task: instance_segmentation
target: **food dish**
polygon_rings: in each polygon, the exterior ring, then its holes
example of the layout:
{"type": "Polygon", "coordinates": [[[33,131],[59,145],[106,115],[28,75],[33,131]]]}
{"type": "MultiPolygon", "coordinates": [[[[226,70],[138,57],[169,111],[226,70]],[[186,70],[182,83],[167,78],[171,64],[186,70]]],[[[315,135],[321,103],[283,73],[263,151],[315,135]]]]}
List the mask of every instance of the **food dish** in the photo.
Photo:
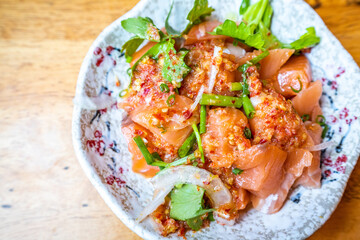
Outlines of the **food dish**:
{"type": "MultiPolygon", "coordinates": [[[[96,138],[99,138],[100,143],[99,154],[101,154],[105,155],[106,153],[102,152],[101,144],[107,145],[107,144],[111,145],[110,143],[106,143],[106,141],[102,140],[103,136],[99,136],[101,135],[98,133],[97,133],[94,140],[95,142],[96,138]],[[103,142],[104,143],[101,143],[101,139],[103,142]]],[[[94,147],[90,147],[96,145],[96,143],[90,142],[88,144],[89,149],[90,148],[96,148],[94,147]]],[[[117,183],[120,183],[121,186],[121,182],[120,180],[115,178],[116,179],[112,179],[117,183]]],[[[106,114],[105,114],[100,118],[102,118],[102,122],[103,121],[105,117],[105,121],[106,119],[106,114]]],[[[92,140],[91,136],[87,136],[90,140],[92,140]]],[[[106,180],[111,183],[111,179],[106,180]]],[[[89,153],[90,154],[92,154],[90,150],[89,153]]],[[[93,63],[96,65],[97,62],[93,63]]],[[[96,166],[98,167],[101,165],[96,166]]],[[[93,157],[95,156],[90,156],[93,157]]],[[[103,133],[102,135],[104,135],[103,133]]],[[[109,147],[108,149],[110,149],[109,147]]],[[[101,57],[100,58],[101,60],[101,57]]],[[[96,151],[95,152],[96,154],[96,151]]]]}

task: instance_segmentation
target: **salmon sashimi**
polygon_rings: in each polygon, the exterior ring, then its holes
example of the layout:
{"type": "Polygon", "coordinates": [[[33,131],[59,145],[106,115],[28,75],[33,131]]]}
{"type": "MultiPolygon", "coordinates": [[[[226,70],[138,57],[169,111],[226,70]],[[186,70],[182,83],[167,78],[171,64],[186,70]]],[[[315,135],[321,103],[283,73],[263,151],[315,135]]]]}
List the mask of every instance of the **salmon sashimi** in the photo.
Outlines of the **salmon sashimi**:
{"type": "Polygon", "coordinates": [[[292,99],[293,106],[298,114],[301,116],[305,114],[311,114],[313,109],[316,107],[319,102],[320,98],[322,94],[322,84],[320,80],[317,80],[317,81],[310,83],[309,87],[300,92],[299,94],[292,99]]]}
{"type": "Polygon", "coordinates": [[[244,170],[240,175],[236,176],[236,183],[238,186],[248,190],[252,193],[255,193],[262,197],[268,195],[280,186],[284,175],[283,166],[287,157],[287,153],[279,148],[273,145],[267,145],[263,151],[267,153],[263,155],[265,160],[260,161],[261,163],[255,167],[250,169],[244,170]]]}
{"type": "Polygon", "coordinates": [[[130,116],[133,121],[148,129],[153,133],[162,138],[169,143],[175,146],[180,147],[181,145],[188,136],[191,133],[192,129],[191,125],[199,122],[199,112],[200,111],[196,110],[192,112],[189,110],[194,101],[186,97],[175,94],[174,104],[171,106],[167,105],[166,101],[160,101],[156,102],[156,106],[148,107],[147,106],[139,107],[135,110],[130,113],[130,116]]]}
{"type": "Polygon", "coordinates": [[[292,49],[275,49],[273,50],[269,50],[269,55],[262,60],[260,62],[261,67],[260,68],[260,78],[263,79],[271,79],[279,70],[288,60],[294,52],[294,50],[292,49]]]}
{"type": "Polygon", "coordinates": [[[131,68],[146,52],[156,44],[157,44],[157,42],[153,42],[149,41],[149,42],[136,52],[132,55],[132,58],[130,64],[131,68]]]}
{"type": "Polygon", "coordinates": [[[206,129],[207,129],[206,133],[202,135],[202,143],[204,150],[205,156],[211,160],[211,167],[216,168],[224,167],[228,168],[241,156],[241,152],[251,146],[250,140],[245,137],[244,129],[249,127],[246,116],[239,110],[234,108],[227,107],[225,108],[218,108],[212,109],[208,112],[206,129]]]}
{"type": "Polygon", "coordinates": [[[151,166],[147,164],[141,152],[136,144],[132,139],[137,136],[141,136],[146,144],[148,149],[151,153],[156,152],[161,156],[164,161],[170,162],[177,157],[177,149],[161,138],[158,137],[145,128],[135,123],[131,123],[122,127],[122,131],[128,143],[128,148],[132,156],[132,170],[137,173],[139,173],[146,177],[153,177],[159,171],[158,167],[151,166]]]}
{"type": "Polygon", "coordinates": [[[231,189],[230,191],[233,197],[233,199],[235,203],[235,208],[236,210],[240,210],[245,209],[247,205],[250,201],[250,195],[248,191],[242,188],[238,188],[236,189],[231,189]]]}
{"type": "Polygon", "coordinates": [[[162,73],[162,68],[159,63],[155,60],[148,57],[144,57],[139,63],[133,73],[132,81],[129,89],[126,95],[124,96],[123,101],[118,103],[118,107],[122,108],[128,112],[132,111],[138,107],[145,106],[152,106],[160,100],[166,101],[171,95],[175,94],[175,89],[173,85],[163,78],[162,73]],[[160,84],[166,84],[169,89],[169,92],[162,92],[160,88],[160,84]]]}
{"type": "Polygon", "coordinates": [[[312,161],[312,155],[309,151],[302,149],[296,149],[288,153],[286,160],[283,167],[283,180],[278,182],[274,183],[270,181],[266,181],[262,186],[261,190],[257,191],[251,191],[251,200],[254,207],[258,210],[265,213],[270,214],[279,211],[287,197],[289,191],[295,180],[300,177],[303,172],[304,168],[310,166],[312,161]]]}
{"type": "Polygon", "coordinates": [[[255,109],[255,117],[249,120],[251,129],[254,137],[253,144],[261,144],[269,142],[285,150],[292,148],[298,148],[306,141],[307,135],[306,130],[300,117],[293,109],[291,103],[287,101],[283,96],[277,93],[272,88],[264,89],[264,91],[260,94],[250,99],[255,109]]]}
{"type": "Polygon", "coordinates": [[[318,102],[313,109],[310,116],[310,119],[312,122],[316,122],[318,116],[324,115],[323,114],[322,110],[319,104],[318,102]]]}
{"type": "MultiPolygon", "coordinates": [[[[311,165],[305,169],[303,173],[300,178],[296,181],[296,185],[301,185],[307,187],[319,188],[321,185],[320,181],[321,179],[320,158],[320,151],[315,151],[313,152],[312,153],[313,157],[311,165]]],[[[312,146],[313,145],[316,145],[321,143],[321,139],[322,127],[318,124],[310,122],[306,122],[305,125],[310,136],[313,142],[312,146]]]]}
{"type": "Polygon", "coordinates": [[[274,78],[273,85],[276,91],[284,96],[284,97],[289,98],[297,95],[299,90],[300,92],[307,88],[311,80],[311,71],[310,64],[308,60],[305,56],[301,55],[299,56],[295,56],[291,57],[289,61],[280,69],[278,73],[274,78]]]}
{"type": "Polygon", "coordinates": [[[196,42],[209,40],[214,39],[224,39],[229,38],[229,37],[221,35],[213,35],[208,33],[208,32],[212,32],[215,28],[221,24],[221,22],[217,21],[207,21],[193,26],[186,36],[183,37],[187,40],[185,40],[185,45],[189,45],[194,43],[196,42]]]}
{"type": "Polygon", "coordinates": [[[235,71],[238,66],[235,62],[234,58],[229,57],[225,54],[222,54],[225,44],[224,40],[215,40],[200,42],[194,44],[186,47],[190,50],[185,59],[186,64],[191,67],[192,71],[183,79],[182,86],[180,89],[180,94],[188,97],[194,100],[199,90],[203,85],[205,88],[205,92],[208,92],[210,78],[214,79],[215,83],[211,93],[230,96],[234,96],[235,93],[230,91],[231,83],[235,81],[235,71]]]}

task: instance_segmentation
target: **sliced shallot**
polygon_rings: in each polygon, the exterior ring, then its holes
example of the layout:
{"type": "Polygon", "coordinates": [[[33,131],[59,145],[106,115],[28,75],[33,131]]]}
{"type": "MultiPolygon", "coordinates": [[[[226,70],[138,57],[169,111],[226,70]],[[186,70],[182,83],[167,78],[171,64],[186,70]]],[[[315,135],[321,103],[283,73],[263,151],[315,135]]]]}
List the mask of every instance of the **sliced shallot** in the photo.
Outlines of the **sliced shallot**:
{"type": "Polygon", "coordinates": [[[306,148],[310,151],[319,151],[327,148],[331,146],[336,142],[333,141],[330,141],[326,142],[306,148]]]}
{"type": "Polygon", "coordinates": [[[219,66],[221,62],[222,48],[217,46],[215,46],[214,49],[213,57],[212,58],[213,64],[211,65],[209,81],[208,88],[208,92],[211,93],[215,84],[215,80],[219,70],[219,66]]]}
{"type": "Polygon", "coordinates": [[[217,209],[222,206],[231,203],[232,199],[231,194],[218,176],[214,175],[207,171],[193,166],[182,165],[184,166],[173,167],[162,171],[157,175],[150,180],[154,187],[155,191],[154,197],[152,202],[143,210],[137,219],[138,222],[140,222],[146,218],[150,214],[157,209],[160,205],[164,203],[164,199],[177,184],[193,184],[201,187],[205,189],[207,195],[210,199],[212,203],[213,208],[217,209]]]}
{"type": "Polygon", "coordinates": [[[191,106],[190,108],[190,112],[193,112],[196,108],[200,101],[204,92],[204,86],[203,84],[198,92],[197,97],[196,97],[194,102],[191,106]]]}

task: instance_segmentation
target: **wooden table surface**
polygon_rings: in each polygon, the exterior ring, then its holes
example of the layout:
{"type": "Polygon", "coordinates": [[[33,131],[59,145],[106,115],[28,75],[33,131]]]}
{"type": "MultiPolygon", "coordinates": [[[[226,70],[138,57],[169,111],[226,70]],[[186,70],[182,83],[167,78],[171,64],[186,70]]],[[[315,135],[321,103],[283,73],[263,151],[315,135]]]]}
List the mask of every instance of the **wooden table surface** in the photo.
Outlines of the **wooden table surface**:
{"type": "MultiPolygon", "coordinates": [[[[73,150],[71,135],[71,121],[76,80],[82,60],[91,44],[104,28],[134,6],[139,0],[76,0],[72,1],[30,0],[0,0],[0,228],[0,239],[140,239],[137,235],[127,228],[109,209],[86,177],[79,165],[73,150]]],[[[309,0],[330,29],[359,64],[360,60],[360,9],[359,0],[309,0]]],[[[358,165],[352,174],[343,198],[337,209],[324,226],[309,239],[360,239],[360,169],[358,165]]]]}

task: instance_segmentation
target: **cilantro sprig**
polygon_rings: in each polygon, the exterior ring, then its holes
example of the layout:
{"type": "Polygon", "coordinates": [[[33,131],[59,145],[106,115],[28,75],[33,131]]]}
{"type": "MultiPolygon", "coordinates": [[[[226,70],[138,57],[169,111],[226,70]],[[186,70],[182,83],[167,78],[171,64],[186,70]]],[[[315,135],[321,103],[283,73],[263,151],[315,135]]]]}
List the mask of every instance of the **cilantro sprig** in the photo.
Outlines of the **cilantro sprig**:
{"type": "Polygon", "coordinates": [[[315,27],[306,28],[307,32],[304,34],[297,40],[289,44],[280,42],[277,37],[271,33],[270,29],[273,10],[269,0],[261,0],[252,5],[249,6],[249,0],[243,0],[240,7],[239,13],[243,16],[243,20],[238,26],[235,21],[227,20],[216,28],[210,33],[216,35],[223,35],[231,37],[238,41],[242,42],[254,48],[264,50],[268,49],[283,48],[295,49],[297,51],[314,46],[320,42],[320,38],[316,34],[315,27]]]}
{"type": "MultiPolygon", "coordinates": [[[[185,221],[190,220],[187,225],[195,224],[193,219],[213,211],[213,209],[204,209],[203,205],[203,198],[205,190],[198,186],[190,184],[185,184],[178,188],[174,188],[170,195],[171,200],[170,211],[170,217],[177,220],[181,220],[185,221]]],[[[195,220],[199,223],[199,218],[195,220]]]]}

